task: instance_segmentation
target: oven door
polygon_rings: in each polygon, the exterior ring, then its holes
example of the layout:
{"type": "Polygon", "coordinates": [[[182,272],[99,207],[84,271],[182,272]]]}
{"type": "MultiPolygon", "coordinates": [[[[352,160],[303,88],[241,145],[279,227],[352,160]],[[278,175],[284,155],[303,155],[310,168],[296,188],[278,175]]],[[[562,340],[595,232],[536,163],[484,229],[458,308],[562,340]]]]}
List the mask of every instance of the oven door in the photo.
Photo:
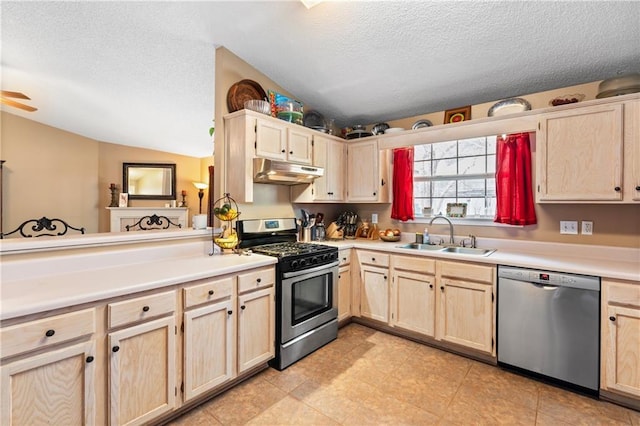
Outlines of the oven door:
{"type": "Polygon", "coordinates": [[[281,329],[281,343],[283,344],[333,319],[337,318],[337,301],[338,261],[329,264],[294,272],[284,273],[282,278],[281,307],[282,316],[281,329]]]}

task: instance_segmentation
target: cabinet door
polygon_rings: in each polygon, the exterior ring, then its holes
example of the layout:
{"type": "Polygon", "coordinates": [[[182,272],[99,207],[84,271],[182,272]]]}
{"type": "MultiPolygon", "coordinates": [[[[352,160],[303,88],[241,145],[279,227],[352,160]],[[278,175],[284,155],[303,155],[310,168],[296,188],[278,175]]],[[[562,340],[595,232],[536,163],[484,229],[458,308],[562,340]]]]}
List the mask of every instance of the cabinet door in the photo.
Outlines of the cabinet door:
{"type": "Polygon", "coordinates": [[[640,358],[640,309],[628,308],[609,305],[607,311],[608,318],[604,320],[607,331],[605,345],[606,351],[605,355],[606,385],[608,389],[618,390],[640,398],[640,366],[638,362],[640,358]]]}
{"type": "Polygon", "coordinates": [[[623,134],[623,104],[611,104],[582,108],[575,110],[544,115],[541,119],[537,136],[538,187],[537,201],[618,201],[622,200],[623,134]]]}
{"type": "Polygon", "coordinates": [[[369,318],[387,323],[389,317],[388,312],[389,308],[388,299],[389,301],[388,276],[388,269],[364,264],[361,268],[360,314],[363,317],[369,318]]]}
{"type": "Polygon", "coordinates": [[[235,331],[233,317],[234,299],[230,299],[188,311],[184,313],[184,382],[185,402],[229,380],[234,377],[235,341],[235,331]]]}
{"type": "Polygon", "coordinates": [[[640,100],[625,103],[624,108],[625,119],[624,120],[625,129],[624,140],[625,147],[624,160],[624,186],[625,192],[624,196],[625,200],[636,201],[640,201],[640,100]]]}
{"type": "Polygon", "coordinates": [[[90,425],[95,424],[95,347],[95,343],[91,341],[44,353],[0,366],[2,386],[1,425],[31,425],[42,424],[65,425],[90,425]]]}
{"type": "Polygon", "coordinates": [[[392,294],[391,325],[422,334],[430,337],[434,337],[435,319],[435,277],[431,275],[417,274],[419,273],[404,271],[394,271],[392,279],[392,294]]]}
{"type": "Polygon", "coordinates": [[[314,165],[325,168],[325,172],[323,177],[319,178],[314,181],[314,201],[344,201],[344,181],[345,159],[345,147],[344,143],[320,136],[314,136],[314,165]]]}
{"type": "Polygon", "coordinates": [[[348,174],[347,183],[347,195],[348,201],[378,201],[379,197],[379,165],[378,161],[379,157],[377,140],[353,143],[347,145],[347,157],[348,161],[347,170],[348,174]]]}
{"type": "Polygon", "coordinates": [[[312,164],[312,139],[313,137],[311,131],[289,127],[287,130],[287,159],[292,162],[303,164],[312,164]]]}
{"type": "Polygon", "coordinates": [[[238,296],[238,373],[241,373],[274,357],[275,353],[275,313],[274,286],[265,289],[251,292],[238,296]]]}
{"type": "Polygon", "coordinates": [[[110,383],[110,425],[127,425],[142,424],[174,408],[176,391],[175,384],[175,317],[166,317],[108,334],[110,361],[109,379],[110,383]]]}
{"type": "Polygon", "coordinates": [[[492,285],[445,278],[441,278],[439,285],[439,311],[437,315],[437,339],[454,343],[488,353],[492,353],[492,332],[493,324],[492,285]]]}
{"type": "Polygon", "coordinates": [[[341,321],[350,317],[351,315],[351,282],[350,275],[351,271],[350,266],[343,266],[339,268],[338,283],[338,320],[341,321]]]}
{"type": "Polygon", "coordinates": [[[287,145],[286,141],[287,137],[287,125],[258,119],[256,125],[256,137],[255,156],[279,160],[286,160],[287,156],[287,145]]]}

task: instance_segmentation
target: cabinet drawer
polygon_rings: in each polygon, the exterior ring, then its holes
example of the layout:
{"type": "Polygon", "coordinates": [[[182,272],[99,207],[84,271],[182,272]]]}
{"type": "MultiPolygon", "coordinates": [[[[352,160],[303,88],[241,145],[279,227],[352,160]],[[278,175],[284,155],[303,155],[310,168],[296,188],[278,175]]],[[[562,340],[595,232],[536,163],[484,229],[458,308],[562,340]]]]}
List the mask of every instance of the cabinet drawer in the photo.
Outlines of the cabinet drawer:
{"type": "Polygon", "coordinates": [[[185,288],[183,289],[184,307],[186,308],[209,302],[217,301],[222,299],[229,298],[233,295],[234,283],[234,277],[221,278],[223,279],[218,278],[199,281],[199,283],[185,288]]]}
{"type": "Polygon", "coordinates": [[[640,307],[640,283],[636,284],[628,283],[617,281],[604,281],[604,283],[607,287],[607,302],[620,305],[640,307]]]}
{"type": "Polygon", "coordinates": [[[247,273],[238,275],[238,292],[241,293],[267,287],[273,286],[275,282],[275,268],[270,267],[255,270],[247,273]]]}
{"type": "Polygon", "coordinates": [[[351,249],[345,249],[343,250],[339,250],[339,266],[342,266],[350,264],[351,258],[351,249]]]}
{"type": "Polygon", "coordinates": [[[95,309],[87,309],[81,311],[64,314],[33,321],[4,328],[0,330],[1,356],[3,358],[41,348],[93,334],[95,330],[95,309]]]}
{"type": "Polygon", "coordinates": [[[393,256],[392,261],[394,269],[397,269],[411,271],[419,273],[435,274],[435,260],[431,259],[417,257],[401,256],[393,256]]]}
{"type": "Polygon", "coordinates": [[[108,316],[109,328],[112,328],[168,314],[175,310],[176,300],[176,296],[174,291],[170,291],[164,293],[142,297],[120,302],[112,303],[108,304],[108,316]]]}
{"type": "Polygon", "coordinates": [[[362,250],[358,250],[358,257],[360,264],[365,264],[382,266],[389,267],[389,261],[390,255],[379,252],[377,252],[362,250]]]}
{"type": "Polygon", "coordinates": [[[453,277],[492,284],[494,281],[494,268],[495,267],[457,262],[439,261],[438,264],[439,271],[441,276],[453,277]]]}

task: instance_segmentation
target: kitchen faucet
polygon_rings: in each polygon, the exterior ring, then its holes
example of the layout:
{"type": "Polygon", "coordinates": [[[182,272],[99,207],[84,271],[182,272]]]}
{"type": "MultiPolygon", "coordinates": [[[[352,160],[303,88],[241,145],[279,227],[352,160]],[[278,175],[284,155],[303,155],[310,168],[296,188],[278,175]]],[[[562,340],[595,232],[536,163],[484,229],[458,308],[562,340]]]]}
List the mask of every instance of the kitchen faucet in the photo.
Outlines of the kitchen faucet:
{"type": "Polygon", "coordinates": [[[432,225],[435,220],[439,218],[444,219],[449,224],[450,236],[450,244],[454,244],[454,231],[452,222],[447,218],[446,217],[441,215],[436,215],[438,216],[433,217],[429,223],[429,225],[432,225]]]}

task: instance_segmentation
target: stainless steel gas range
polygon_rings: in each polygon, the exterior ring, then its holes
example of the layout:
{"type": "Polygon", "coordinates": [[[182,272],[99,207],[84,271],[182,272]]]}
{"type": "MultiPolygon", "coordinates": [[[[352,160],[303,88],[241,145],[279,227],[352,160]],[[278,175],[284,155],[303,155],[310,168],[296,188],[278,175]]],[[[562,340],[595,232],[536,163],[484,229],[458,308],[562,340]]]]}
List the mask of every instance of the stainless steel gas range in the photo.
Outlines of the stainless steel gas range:
{"type": "Polygon", "coordinates": [[[326,344],[337,338],[338,323],[337,314],[338,248],[325,245],[297,242],[297,230],[295,218],[283,219],[262,219],[238,221],[237,229],[240,240],[240,248],[249,248],[256,253],[277,257],[276,272],[276,358],[269,363],[273,367],[282,370],[326,344]]]}

